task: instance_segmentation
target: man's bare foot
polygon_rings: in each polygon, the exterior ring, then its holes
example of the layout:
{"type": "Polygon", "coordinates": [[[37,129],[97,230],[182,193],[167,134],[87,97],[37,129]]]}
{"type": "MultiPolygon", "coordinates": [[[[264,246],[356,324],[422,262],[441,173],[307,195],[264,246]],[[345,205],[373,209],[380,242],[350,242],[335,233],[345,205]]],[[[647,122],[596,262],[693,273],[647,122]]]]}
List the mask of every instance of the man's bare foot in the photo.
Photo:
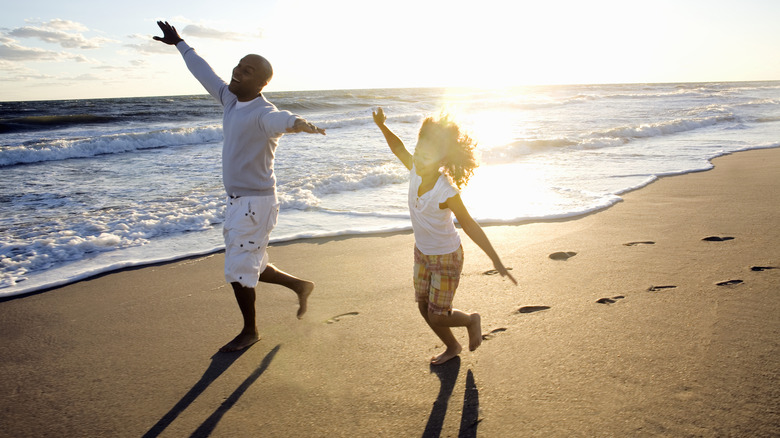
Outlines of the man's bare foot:
{"type": "Polygon", "coordinates": [[[440,365],[459,355],[463,348],[458,344],[456,348],[448,348],[442,353],[438,355],[433,357],[430,362],[433,365],[440,365]]]}
{"type": "Polygon", "coordinates": [[[469,350],[472,351],[476,350],[482,343],[481,318],[478,313],[473,313],[469,316],[471,317],[471,322],[467,328],[469,337],[469,350]]]}
{"type": "Polygon", "coordinates": [[[313,282],[302,280],[299,286],[294,289],[295,292],[298,296],[299,304],[299,308],[297,312],[297,318],[301,319],[307,310],[307,301],[309,296],[312,292],[314,288],[315,284],[313,282]]]}
{"type": "Polygon", "coordinates": [[[227,344],[220,348],[219,352],[232,352],[241,350],[247,348],[260,340],[258,333],[246,333],[242,332],[227,344]]]}

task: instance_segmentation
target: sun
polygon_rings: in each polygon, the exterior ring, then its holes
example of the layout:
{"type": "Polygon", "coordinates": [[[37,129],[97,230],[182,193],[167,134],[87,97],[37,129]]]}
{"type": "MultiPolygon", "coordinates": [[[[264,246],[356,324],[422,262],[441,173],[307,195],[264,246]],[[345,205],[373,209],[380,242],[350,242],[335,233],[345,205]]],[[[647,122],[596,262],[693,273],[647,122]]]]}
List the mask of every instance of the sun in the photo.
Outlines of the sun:
{"type": "Polygon", "coordinates": [[[523,140],[530,135],[526,130],[530,123],[523,123],[524,115],[518,108],[526,99],[522,88],[463,88],[447,88],[440,102],[440,110],[451,116],[466,134],[476,141],[480,164],[462,193],[464,203],[474,217],[486,221],[509,221],[542,215],[549,210],[551,200],[544,166],[538,165],[523,152],[516,153],[523,140]]]}
{"type": "Polygon", "coordinates": [[[544,216],[549,212],[554,198],[551,194],[549,187],[545,182],[547,178],[543,168],[530,162],[517,162],[477,168],[469,183],[462,191],[461,195],[472,216],[480,222],[508,222],[544,216]]]}

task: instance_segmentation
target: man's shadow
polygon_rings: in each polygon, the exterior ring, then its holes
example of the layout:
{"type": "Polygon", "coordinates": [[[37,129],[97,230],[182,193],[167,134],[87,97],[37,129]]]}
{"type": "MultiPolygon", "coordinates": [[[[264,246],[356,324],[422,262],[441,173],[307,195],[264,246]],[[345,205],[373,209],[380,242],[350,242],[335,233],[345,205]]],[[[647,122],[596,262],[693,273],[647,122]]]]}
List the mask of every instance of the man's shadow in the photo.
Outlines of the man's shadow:
{"type": "MultiPolygon", "coordinates": [[[[212,362],[197,383],[153,426],[142,437],[147,438],[157,437],[221,375],[240,357],[250,348],[248,348],[237,352],[227,353],[217,353],[211,358],[212,362]]],[[[270,351],[252,373],[216,410],[192,435],[199,437],[209,436],[223,416],[238,400],[243,394],[260,376],[267,368],[280,348],[280,343],[270,351]]]]}
{"type": "MultiPolygon", "coordinates": [[[[441,383],[440,390],[431,412],[423,434],[423,438],[440,437],[447,410],[449,400],[452,394],[460,370],[460,358],[456,357],[441,365],[431,365],[431,372],[437,375],[441,383]]],[[[479,394],[475,382],[473,372],[468,369],[462,415],[458,437],[476,437],[479,420],[479,394]]]]}

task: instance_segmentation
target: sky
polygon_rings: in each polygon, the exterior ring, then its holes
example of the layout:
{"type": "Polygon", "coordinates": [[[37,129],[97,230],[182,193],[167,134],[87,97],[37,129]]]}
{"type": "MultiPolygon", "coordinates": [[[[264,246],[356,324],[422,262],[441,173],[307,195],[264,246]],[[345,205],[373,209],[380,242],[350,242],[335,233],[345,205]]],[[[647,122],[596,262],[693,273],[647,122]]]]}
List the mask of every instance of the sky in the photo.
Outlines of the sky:
{"type": "Polygon", "coordinates": [[[462,1],[458,0],[398,0],[382,2],[359,0],[232,0],[228,2],[188,0],[113,2],[98,1],[0,0],[0,101],[73,99],[204,94],[202,87],[190,76],[176,48],[153,40],[152,35],[162,35],[155,21],[168,21],[226,81],[239,59],[249,53],[260,53],[273,64],[275,75],[265,91],[421,87],[496,87],[544,84],[638,83],[780,80],[780,0],[655,0],[651,1],[563,0],[462,1]]]}

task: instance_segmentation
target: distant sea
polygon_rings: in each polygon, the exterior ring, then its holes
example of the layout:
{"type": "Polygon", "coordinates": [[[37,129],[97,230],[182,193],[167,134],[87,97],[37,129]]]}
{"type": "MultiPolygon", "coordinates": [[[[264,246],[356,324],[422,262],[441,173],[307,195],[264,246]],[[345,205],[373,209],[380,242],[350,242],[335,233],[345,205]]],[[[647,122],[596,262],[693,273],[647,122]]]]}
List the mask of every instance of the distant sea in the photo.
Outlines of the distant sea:
{"type": "MultiPolygon", "coordinates": [[[[478,140],[482,164],[461,196],[473,216],[483,224],[506,224],[582,215],[619,203],[621,194],[645,186],[659,177],[710,169],[712,158],[737,151],[780,146],[780,82],[714,83],[548,86],[492,90],[466,89],[379,89],[266,93],[267,99],[328,129],[326,137],[302,134],[284,135],[277,150],[276,171],[282,208],[278,227],[272,232],[272,241],[377,233],[411,228],[406,203],[407,171],[393,156],[371,118],[372,109],[383,106],[390,126],[412,151],[422,118],[446,109],[478,140]]],[[[221,180],[221,107],[207,95],[56,101],[0,102],[0,298],[73,282],[105,271],[220,251],[225,196],[221,180]]]]}

